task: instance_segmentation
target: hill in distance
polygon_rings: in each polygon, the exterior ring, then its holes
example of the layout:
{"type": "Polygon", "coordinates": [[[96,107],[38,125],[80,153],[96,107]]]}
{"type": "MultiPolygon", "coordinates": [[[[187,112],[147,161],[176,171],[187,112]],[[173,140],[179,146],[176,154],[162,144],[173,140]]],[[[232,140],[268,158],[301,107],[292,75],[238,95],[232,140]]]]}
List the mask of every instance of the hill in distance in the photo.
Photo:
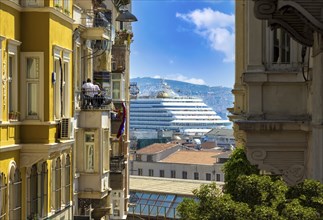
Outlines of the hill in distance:
{"type": "MultiPolygon", "coordinates": [[[[228,113],[227,108],[233,107],[233,95],[231,92],[232,88],[217,86],[210,86],[193,84],[179,81],[171,80],[164,80],[171,88],[174,92],[181,96],[185,96],[198,97],[200,98],[210,107],[223,119],[227,119],[227,115],[228,113]]],[[[139,77],[130,79],[131,82],[136,82],[139,89],[139,96],[155,96],[157,92],[161,90],[161,84],[162,80],[154,78],[146,77],[139,77]]]]}

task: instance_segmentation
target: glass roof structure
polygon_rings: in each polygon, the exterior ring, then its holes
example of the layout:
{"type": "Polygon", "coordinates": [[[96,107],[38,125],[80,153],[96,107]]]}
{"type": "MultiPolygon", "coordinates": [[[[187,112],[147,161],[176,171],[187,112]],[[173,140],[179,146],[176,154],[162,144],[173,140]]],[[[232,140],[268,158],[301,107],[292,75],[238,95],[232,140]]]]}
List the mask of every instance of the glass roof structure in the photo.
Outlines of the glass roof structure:
{"type": "Polygon", "coordinates": [[[179,219],[176,209],[179,203],[182,202],[184,198],[194,198],[192,197],[179,195],[169,194],[156,193],[138,192],[130,191],[130,203],[134,205],[129,207],[128,216],[130,220],[132,216],[151,217],[154,219],[179,219]]]}

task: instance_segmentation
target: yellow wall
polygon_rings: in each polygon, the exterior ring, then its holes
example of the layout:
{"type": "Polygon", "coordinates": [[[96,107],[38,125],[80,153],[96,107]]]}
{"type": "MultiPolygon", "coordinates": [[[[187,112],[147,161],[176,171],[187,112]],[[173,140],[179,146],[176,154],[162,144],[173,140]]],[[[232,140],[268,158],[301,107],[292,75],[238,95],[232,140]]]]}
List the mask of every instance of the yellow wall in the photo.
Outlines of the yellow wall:
{"type": "MultiPolygon", "coordinates": [[[[53,54],[53,45],[59,46],[60,47],[65,50],[72,52],[72,44],[73,28],[72,24],[60,18],[53,14],[50,17],[50,30],[49,49],[51,54],[53,54]]],[[[72,75],[72,65],[73,67],[72,53],[70,53],[69,73],[70,75],[70,83],[67,87],[69,90],[70,98],[69,96],[71,110],[70,114],[72,114],[72,103],[73,97],[72,90],[73,86],[72,81],[73,80],[72,75]]],[[[51,77],[50,77],[44,82],[49,84],[51,89],[50,92],[50,98],[52,99],[49,106],[50,119],[53,120],[54,118],[53,105],[54,101],[54,97],[53,92],[54,92],[53,85],[51,81],[51,77]]],[[[53,72],[54,68],[54,60],[53,56],[51,56],[49,62],[49,73],[53,72]]],[[[61,57],[63,57],[63,54],[61,54],[61,57]]]]}
{"type": "Polygon", "coordinates": [[[5,37],[8,38],[20,40],[20,12],[16,11],[16,10],[11,8],[6,5],[4,5],[0,0],[0,35],[5,37]]]}
{"type": "Polygon", "coordinates": [[[19,167],[20,159],[19,154],[19,150],[14,150],[16,151],[1,152],[0,155],[0,172],[2,172],[6,174],[7,179],[8,181],[8,177],[9,165],[11,161],[15,161],[17,165],[18,169],[19,167]]]}

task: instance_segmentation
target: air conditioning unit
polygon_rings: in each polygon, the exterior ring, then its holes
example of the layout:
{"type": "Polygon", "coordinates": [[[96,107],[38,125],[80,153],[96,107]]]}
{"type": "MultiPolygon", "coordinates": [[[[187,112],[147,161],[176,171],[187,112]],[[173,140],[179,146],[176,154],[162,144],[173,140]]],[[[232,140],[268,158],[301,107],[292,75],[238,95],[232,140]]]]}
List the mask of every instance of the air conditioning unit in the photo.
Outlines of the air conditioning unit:
{"type": "Polygon", "coordinates": [[[62,118],[61,121],[60,135],[60,139],[73,139],[74,137],[74,129],[73,122],[71,118],[62,118]]]}

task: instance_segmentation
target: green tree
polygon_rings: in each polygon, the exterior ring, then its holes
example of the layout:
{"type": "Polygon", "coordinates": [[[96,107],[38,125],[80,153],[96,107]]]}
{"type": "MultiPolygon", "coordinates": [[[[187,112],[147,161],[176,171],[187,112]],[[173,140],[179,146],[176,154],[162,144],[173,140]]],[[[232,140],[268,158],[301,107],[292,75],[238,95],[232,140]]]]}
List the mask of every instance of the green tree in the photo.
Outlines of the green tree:
{"type": "Polygon", "coordinates": [[[285,217],[286,219],[291,220],[312,220],[319,219],[319,215],[314,208],[309,207],[305,207],[301,205],[300,201],[297,199],[295,199],[290,202],[286,204],[285,203],[285,207],[282,211],[281,215],[285,217]]]}
{"type": "Polygon", "coordinates": [[[186,199],[178,206],[177,210],[183,220],[209,220],[240,219],[242,220],[250,218],[250,210],[247,204],[243,203],[236,202],[231,199],[230,195],[222,194],[219,188],[217,188],[216,183],[211,184],[203,185],[200,188],[193,191],[193,194],[197,197],[198,201],[191,199],[186,199]]]}
{"type": "Polygon", "coordinates": [[[234,201],[247,203],[253,210],[255,206],[267,206],[276,209],[281,203],[285,203],[286,201],[285,195],[288,189],[287,185],[282,181],[278,179],[274,181],[268,176],[257,175],[253,174],[254,175],[247,176],[243,175],[238,177],[237,179],[235,188],[231,195],[234,201]]]}
{"type": "Polygon", "coordinates": [[[223,169],[224,173],[225,185],[224,190],[225,192],[230,194],[234,193],[235,188],[237,179],[240,175],[244,175],[259,174],[259,170],[256,165],[251,165],[249,161],[247,159],[245,152],[243,148],[236,148],[232,153],[229,159],[224,165],[223,169]]]}
{"type": "Polygon", "coordinates": [[[299,199],[299,201],[302,206],[311,207],[315,209],[322,217],[323,215],[323,183],[322,185],[319,181],[307,179],[305,181],[294,186],[290,187],[286,195],[287,199],[299,199]]]}
{"type": "Polygon", "coordinates": [[[309,220],[322,219],[323,215],[323,186],[320,182],[313,180],[307,180],[295,186],[290,187],[278,177],[259,175],[259,171],[256,166],[252,166],[247,160],[245,153],[243,149],[236,149],[228,161],[224,164],[225,180],[224,191],[217,187],[215,183],[204,185],[193,191],[194,194],[198,200],[188,199],[184,200],[178,207],[178,212],[183,220],[215,220],[219,219],[223,220],[227,219],[232,220],[240,219],[263,220],[309,220]]]}

